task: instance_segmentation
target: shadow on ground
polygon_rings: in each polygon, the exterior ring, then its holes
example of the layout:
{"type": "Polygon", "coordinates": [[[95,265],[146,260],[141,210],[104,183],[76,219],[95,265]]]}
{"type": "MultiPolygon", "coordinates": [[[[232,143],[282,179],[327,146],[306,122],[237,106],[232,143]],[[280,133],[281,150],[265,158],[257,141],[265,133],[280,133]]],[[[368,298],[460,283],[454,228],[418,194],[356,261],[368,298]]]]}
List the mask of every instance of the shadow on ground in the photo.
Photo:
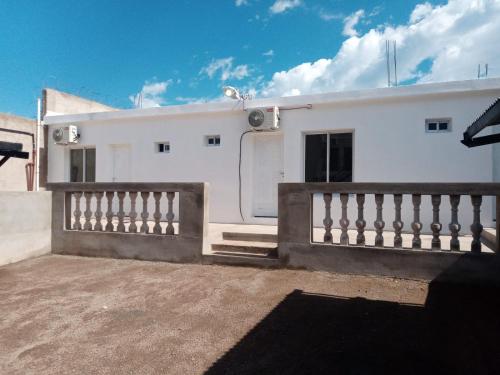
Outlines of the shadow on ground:
{"type": "Polygon", "coordinates": [[[297,289],[283,300],[256,326],[238,343],[215,363],[205,374],[431,374],[500,374],[500,287],[452,283],[444,276],[431,282],[426,305],[410,305],[359,298],[347,299],[335,296],[306,293],[297,289]]]}

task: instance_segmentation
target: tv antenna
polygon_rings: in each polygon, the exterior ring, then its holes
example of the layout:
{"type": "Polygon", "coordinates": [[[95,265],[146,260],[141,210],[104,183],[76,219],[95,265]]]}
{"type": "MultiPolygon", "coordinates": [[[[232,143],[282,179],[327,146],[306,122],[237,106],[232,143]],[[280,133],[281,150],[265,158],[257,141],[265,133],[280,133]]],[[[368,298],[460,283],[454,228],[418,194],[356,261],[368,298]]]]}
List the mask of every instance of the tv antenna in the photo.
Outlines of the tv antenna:
{"type": "Polygon", "coordinates": [[[392,41],[386,40],[386,57],[387,79],[387,83],[388,87],[394,86],[398,86],[397,67],[397,45],[395,40],[392,41]],[[391,74],[391,58],[390,54],[391,50],[391,41],[392,43],[393,51],[392,58],[393,70],[393,74],[391,74]]]}
{"type": "Polygon", "coordinates": [[[481,64],[478,64],[478,69],[477,78],[479,79],[483,78],[487,78],[488,74],[488,63],[487,63],[485,64],[484,65],[484,70],[481,69],[481,64]]]}

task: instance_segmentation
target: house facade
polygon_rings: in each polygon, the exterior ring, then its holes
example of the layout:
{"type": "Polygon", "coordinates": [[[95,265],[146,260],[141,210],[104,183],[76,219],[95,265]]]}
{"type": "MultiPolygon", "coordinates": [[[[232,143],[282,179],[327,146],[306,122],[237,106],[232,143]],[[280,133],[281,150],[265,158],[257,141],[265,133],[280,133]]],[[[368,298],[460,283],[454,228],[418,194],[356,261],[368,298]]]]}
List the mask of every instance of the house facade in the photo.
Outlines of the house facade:
{"type": "MultiPolygon", "coordinates": [[[[332,182],[341,181],[364,182],[486,182],[499,181],[500,153],[495,145],[469,149],[460,143],[464,130],[493,102],[500,96],[500,79],[486,79],[334,93],[251,100],[244,103],[234,101],[93,113],[45,116],[44,120],[50,138],[54,129],[71,124],[77,126],[80,137],[77,145],[59,145],[48,139],[48,182],[110,182],[208,182],[210,186],[210,221],[225,223],[275,224],[277,211],[277,183],[282,182],[332,182]],[[280,107],[280,130],[271,132],[249,132],[248,115],[250,108],[280,107]]],[[[483,206],[484,224],[493,223],[492,202],[486,201],[483,206]]],[[[411,205],[403,206],[403,219],[411,220],[411,205]]],[[[447,228],[449,210],[443,208],[442,227],[447,228]]],[[[350,217],[355,217],[355,205],[351,205],[350,217]]],[[[316,217],[316,223],[321,224],[321,217],[316,217]]],[[[464,217],[465,226],[471,218],[464,217]]],[[[464,207],[463,213],[473,211],[464,207]]],[[[322,204],[318,197],[314,204],[322,204]]]]}

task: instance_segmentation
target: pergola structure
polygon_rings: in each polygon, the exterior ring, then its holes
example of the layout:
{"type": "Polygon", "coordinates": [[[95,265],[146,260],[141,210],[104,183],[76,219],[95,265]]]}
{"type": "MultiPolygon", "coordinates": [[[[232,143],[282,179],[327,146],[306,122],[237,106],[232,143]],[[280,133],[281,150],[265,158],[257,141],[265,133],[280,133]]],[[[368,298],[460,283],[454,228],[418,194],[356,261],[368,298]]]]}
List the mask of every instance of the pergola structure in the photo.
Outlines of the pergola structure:
{"type": "Polygon", "coordinates": [[[489,135],[476,137],[477,134],[487,127],[496,125],[500,125],[500,97],[476,120],[469,126],[463,134],[463,139],[461,142],[468,147],[475,147],[500,142],[500,134],[491,134],[489,135]]]}
{"type": "Polygon", "coordinates": [[[0,156],[2,156],[2,159],[0,159],[0,167],[4,165],[10,158],[14,158],[29,159],[29,152],[22,151],[22,143],[16,143],[0,141],[0,156]]]}

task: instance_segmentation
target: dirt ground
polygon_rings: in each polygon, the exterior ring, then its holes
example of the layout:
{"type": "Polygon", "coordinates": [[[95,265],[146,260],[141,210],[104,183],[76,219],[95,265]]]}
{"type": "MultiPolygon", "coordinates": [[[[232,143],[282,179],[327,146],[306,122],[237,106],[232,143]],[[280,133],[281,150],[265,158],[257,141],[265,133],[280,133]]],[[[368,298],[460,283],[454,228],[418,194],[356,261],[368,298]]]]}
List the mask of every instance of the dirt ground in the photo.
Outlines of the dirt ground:
{"type": "MultiPolygon", "coordinates": [[[[190,265],[50,255],[0,267],[0,374],[236,374],[335,373],[339,374],[488,373],[498,365],[499,311],[496,304],[486,312],[477,302],[447,287],[436,287],[420,281],[341,275],[317,272],[197,265],[190,265]],[[489,327],[477,326],[475,314],[456,305],[455,296],[476,309],[489,327]]],[[[466,295],[478,296],[475,290],[466,295]]]]}

